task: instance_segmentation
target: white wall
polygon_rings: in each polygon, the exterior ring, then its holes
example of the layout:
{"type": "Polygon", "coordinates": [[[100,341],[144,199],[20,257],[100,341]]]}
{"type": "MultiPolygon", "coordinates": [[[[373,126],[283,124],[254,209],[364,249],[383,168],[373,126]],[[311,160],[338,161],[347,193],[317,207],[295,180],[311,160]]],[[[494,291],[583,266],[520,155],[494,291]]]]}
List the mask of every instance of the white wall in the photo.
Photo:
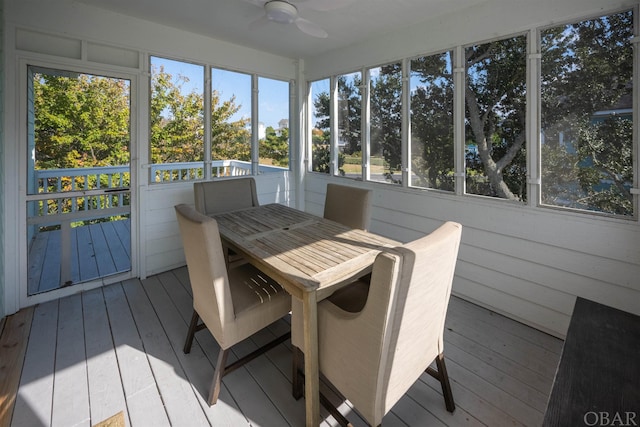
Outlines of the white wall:
{"type": "MultiPolygon", "coordinates": [[[[473,196],[461,196],[435,191],[400,188],[384,184],[365,183],[313,173],[305,175],[305,203],[309,211],[321,213],[326,182],[338,182],[372,188],[374,192],[372,231],[403,241],[408,241],[433,230],[445,220],[454,220],[463,224],[463,239],[453,289],[457,295],[553,334],[563,336],[566,332],[576,296],[582,296],[640,315],[640,238],[637,220],[624,220],[538,207],[516,204],[507,201],[473,196]]],[[[575,0],[489,0],[448,17],[441,17],[423,24],[305,61],[306,78],[313,80],[419,55],[440,52],[454,47],[488,40],[574,19],[587,18],[635,5],[637,1],[575,0]]]]}
{"type": "MultiPolygon", "coordinates": [[[[141,209],[141,221],[144,225],[144,234],[143,239],[147,245],[145,252],[145,275],[151,275],[177,267],[185,265],[185,260],[174,210],[175,205],[181,203],[194,204],[193,183],[178,183],[170,186],[158,185],[152,186],[144,193],[145,197],[144,209],[141,209]]],[[[256,177],[256,185],[260,204],[279,203],[295,206],[295,193],[292,187],[291,173],[273,173],[256,177]]]]}

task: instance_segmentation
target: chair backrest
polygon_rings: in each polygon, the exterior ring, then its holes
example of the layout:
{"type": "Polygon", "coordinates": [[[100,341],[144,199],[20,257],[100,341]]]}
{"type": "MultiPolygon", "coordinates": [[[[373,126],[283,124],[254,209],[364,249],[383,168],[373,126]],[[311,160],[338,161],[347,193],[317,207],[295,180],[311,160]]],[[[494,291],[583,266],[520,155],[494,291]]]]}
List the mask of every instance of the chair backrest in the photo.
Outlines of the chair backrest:
{"type": "Polygon", "coordinates": [[[194,182],[194,195],[195,207],[197,211],[206,215],[210,215],[225,212],[252,207],[259,205],[257,194],[255,181],[253,177],[244,177],[240,178],[227,178],[208,181],[194,182]]]}
{"type": "Polygon", "coordinates": [[[231,323],[234,318],[233,304],[229,287],[229,281],[217,222],[213,219],[202,214],[185,204],[175,206],[178,223],[184,248],[192,291],[194,308],[213,335],[219,340],[223,335],[225,324],[231,323]]]}
{"type": "Polygon", "coordinates": [[[366,396],[368,391],[360,392],[358,397],[350,397],[356,408],[363,407],[364,413],[375,414],[374,420],[380,420],[406,392],[443,350],[444,326],[461,236],[462,225],[448,221],[430,234],[407,244],[379,254],[374,263],[368,300],[361,314],[368,317],[367,328],[376,329],[366,331],[361,338],[369,342],[359,342],[364,354],[358,356],[360,364],[369,366],[372,395],[366,396]]]}
{"type": "Polygon", "coordinates": [[[329,183],[327,185],[324,212],[324,218],[335,221],[352,228],[367,230],[370,224],[371,210],[371,190],[329,183]]]}
{"type": "Polygon", "coordinates": [[[436,356],[443,352],[443,343],[445,319],[450,297],[461,237],[462,225],[451,222],[447,222],[427,236],[407,244],[397,249],[402,257],[402,264],[396,288],[391,301],[392,308],[388,311],[391,328],[384,339],[391,348],[404,349],[400,352],[384,352],[382,371],[389,379],[386,392],[387,398],[397,401],[433,361],[436,356]]]}

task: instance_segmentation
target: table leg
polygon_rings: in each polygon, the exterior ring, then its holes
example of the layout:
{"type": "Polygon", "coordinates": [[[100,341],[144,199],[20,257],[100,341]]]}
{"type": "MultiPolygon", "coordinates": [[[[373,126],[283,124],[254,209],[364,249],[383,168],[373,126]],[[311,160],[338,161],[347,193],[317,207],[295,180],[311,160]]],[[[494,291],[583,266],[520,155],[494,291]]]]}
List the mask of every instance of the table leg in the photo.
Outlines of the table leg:
{"type": "Polygon", "coordinates": [[[315,427],[319,426],[320,417],[319,384],[318,343],[317,304],[316,294],[313,290],[312,292],[305,292],[303,296],[303,316],[305,359],[305,394],[306,416],[306,425],[309,427],[315,427]]]}

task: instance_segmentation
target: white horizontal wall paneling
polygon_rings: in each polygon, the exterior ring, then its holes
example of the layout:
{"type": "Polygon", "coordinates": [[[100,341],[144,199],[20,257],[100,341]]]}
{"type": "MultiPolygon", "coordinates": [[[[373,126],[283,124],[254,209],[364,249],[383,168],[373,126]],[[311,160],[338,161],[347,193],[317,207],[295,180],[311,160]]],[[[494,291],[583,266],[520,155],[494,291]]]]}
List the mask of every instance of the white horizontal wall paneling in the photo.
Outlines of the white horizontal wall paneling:
{"type": "Polygon", "coordinates": [[[282,172],[267,173],[254,177],[256,181],[256,188],[260,204],[279,203],[291,206],[295,206],[296,193],[294,189],[296,184],[295,183],[292,172],[286,171],[282,172]]]}
{"type": "MultiPolygon", "coordinates": [[[[146,255],[144,259],[147,274],[151,275],[184,265],[185,261],[182,244],[175,214],[174,206],[181,203],[194,205],[193,182],[176,183],[156,184],[143,187],[141,191],[145,191],[145,206],[142,207],[143,223],[146,239],[146,255]]],[[[264,174],[255,177],[258,197],[261,204],[274,203],[291,204],[294,193],[290,187],[290,181],[289,172],[264,174]]]]}
{"type": "Polygon", "coordinates": [[[143,260],[146,264],[146,271],[149,276],[184,264],[184,255],[175,213],[174,206],[181,203],[194,204],[193,190],[193,183],[183,183],[161,184],[147,186],[145,196],[146,206],[142,207],[142,223],[145,228],[146,244],[146,253],[143,260]]]}
{"type": "MultiPolygon", "coordinates": [[[[635,222],[519,205],[500,200],[473,196],[460,196],[428,190],[407,189],[381,184],[370,184],[374,190],[372,220],[372,231],[405,242],[432,231],[445,221],[451,220],[463,223],[463,238],[453,293],[561,337],[566,331],[576,294],[628,311],[640,314],[637,302],[640,297],[640,262],[638,226],[635,222]]],[[[338,181],[350,185],[349,179],[326,178],[317,174],[308,174],[306,184],[307,206],[322,206],[326,180],[338,181]]]]}

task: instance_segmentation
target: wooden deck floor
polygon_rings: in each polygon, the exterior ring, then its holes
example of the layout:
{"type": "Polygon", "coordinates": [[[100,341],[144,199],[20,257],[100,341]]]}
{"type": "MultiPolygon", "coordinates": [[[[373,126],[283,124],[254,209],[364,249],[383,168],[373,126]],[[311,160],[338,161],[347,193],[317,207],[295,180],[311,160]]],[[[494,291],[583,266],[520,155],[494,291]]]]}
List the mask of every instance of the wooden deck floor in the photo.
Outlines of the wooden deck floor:
{"type": "MultiPolygon", "coordinates": [[[[125,272],[131,269],[130,252],[130,219],[125,219],[71,228],[71,279],[73,284],[87,281],[117,273],[125,272]]],[[[28,261],[28,284],[29,296],[61,287],[61,230],[54,230],[37,233],[30,246],[28,261]]]]}
{"type": "MultiPolygon", "coordinates": [[[[291,395],[291,355],[288,341],[227,376],[217,405],[209,407],[205,402],[219,348],[208,332],[200,332],[190,354],[183,354],[182,348],[192,307],[186,268],[181,268],[142,280],[130,280],[37,306],[34,310],[24,363],[10,426],[90,426],[122,410],[129,426],[287,426],[304,426],[304,400],[295,401],[291,395]]],[[[384,426],[540,426],[561,350],[562,341],[454,297],[450,303],[445,332],[445,352],[457,408],[454,414],[447,413],[438,383],[425,373],[384,419],[384,426]]],[[[235,346],[232,351],[235,358],[241,356],[288,329],[288,319],[283,319],[269,329],[235,346]]],[[[345,402],[341,404],[324,386],[323,391],[356,426],[366,425],[345,402]]],[[[324,426],[338,424],[323,410],[324,426]]]]}

